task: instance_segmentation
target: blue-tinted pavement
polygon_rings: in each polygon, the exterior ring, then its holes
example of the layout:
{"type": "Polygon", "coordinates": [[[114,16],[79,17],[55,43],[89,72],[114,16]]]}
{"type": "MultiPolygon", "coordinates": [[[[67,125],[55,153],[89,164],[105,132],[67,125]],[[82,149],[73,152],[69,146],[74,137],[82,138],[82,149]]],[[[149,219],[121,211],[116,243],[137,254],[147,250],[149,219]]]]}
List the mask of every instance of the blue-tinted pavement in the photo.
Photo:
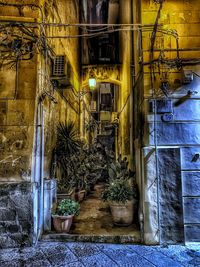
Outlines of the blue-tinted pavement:
{"type": "Polygon", "coordinates": [[[181,245],[173,246],[154,246],[132,245],[97,244],[85,243],[72,243],[50,242],[40,242],[36,248],[9,249],[5,249],[0,250],[0,267],[27,267],[31,266],[36,267],[48,267],[52,266],[65,267],[63,266],[72,267],[94,266],[101,267],[107,267],[105,266],[113,267],[117,266],[124,267],[141,267],[151,267],[155,266],[164,267],[179,267],[183,266],[190,267],[200,267],[200,245],[180,246],[181,245]]]}

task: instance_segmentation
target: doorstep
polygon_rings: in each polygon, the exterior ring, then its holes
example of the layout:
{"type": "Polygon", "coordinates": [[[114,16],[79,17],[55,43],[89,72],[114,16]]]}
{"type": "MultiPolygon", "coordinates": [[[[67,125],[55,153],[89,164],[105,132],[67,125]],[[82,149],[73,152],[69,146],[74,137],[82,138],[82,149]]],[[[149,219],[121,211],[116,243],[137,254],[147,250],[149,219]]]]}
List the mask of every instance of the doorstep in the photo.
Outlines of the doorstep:
{"type": "Polygon", "coordinates": [[[59,242],[82,242],[101,243],[105,243],[124,244],[136,244],[141,243],[141,240],[140,231],[136,231],[133,235],[89,235],[73,234],[59,233],[53,232],[47,233],[42,235],[42,241],[47,241],[52,242],[50,241],[59,242]]]}

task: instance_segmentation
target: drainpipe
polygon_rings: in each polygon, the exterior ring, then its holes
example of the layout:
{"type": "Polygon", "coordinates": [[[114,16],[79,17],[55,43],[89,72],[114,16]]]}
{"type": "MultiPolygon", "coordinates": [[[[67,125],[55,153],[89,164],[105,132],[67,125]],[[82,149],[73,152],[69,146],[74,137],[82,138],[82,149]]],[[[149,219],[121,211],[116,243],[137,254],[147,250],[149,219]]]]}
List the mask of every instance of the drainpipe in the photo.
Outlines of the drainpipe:
{"type": "MultiPolygon", "coordinates": [[[[134,156],[133,159],[135,162],[136,180],[138,184],[139,188],[140,196],[139,203],[138,218],[140,226],[141,237],[141,241],[144,242],[144,205],[143,207],[144,199],[143,190],[144,184],[143,186],[142,170],[144,166],[142,166],[141,143],[140,137],[138,132],[137,127],[143,127],[138,123],[139,119],[139,114],[136,114],[141,110],[135,105],[139,105],[141,98],[141,94],[137,94],[138,90],[141,90],[140,86],[139,81],[142,70],[142,66],[138,65],[138,69],[136,65],[141,63],[137,61],[135,54],[135,42],[137,42],[139,46],[138,49],[138,56],[142,56],[142,36],[140,30],[136,35],[135,31],[132,31],[132,78],[132,93],[131,95],[132,107],[130,108],[131,116],[130,116],[132,124],[130,139],[131,145],[133,152],[137,151],[137,155],[134,156]],[[135,83],[139,83],[137,87],[135,83]]],[[[131,0],[131,14],[132,24],[140,22],[135,17],[138,12],[141,12],[141,1],[137,0],[131,0]]],[[[141,18],[138,19],[141,20],[141,18]]]]}
{"type": "MultiPolygon", "coordinates": [[[[130,167],[132,170],[135,169],[134,162],[134,125],[134,94],[133,90],[135,82],[135,77],[134,60],[135,62],[134,53],[134,31],[130,31],[131,39],[130,37],[131,59],[131,78],[130,76],[131,81],[130,100],[130,167]]],[[[130,4],[131,8],[130,7],[131,17],[131,24],[135,23],[134,22],[133,19],[133,0],[130,0],[130,4]]]]}
{"type": "Polygon", "coordinates": [[[41,140],[40,155],[40,187],[39,194],[40,198],[39,203],[39,224],[38,235],[38,239],[41,235],[43,230],[43,217],[44,191],[44,123],[43,108],[42,104],[40,104],[40,108],[39,112],[40,118],[40,136],[41,140]]]}
{"type": "Polygon", "coordinates": [[[37,246],[38,240],[40,237],[42,233],[43,229],[43,209],[44,189],[44,170],[44,127],[43,108],[41,103],[38,103],[37,110],[36,138],[35,143],[35,154],[34,167],[35,165],[34,172],[34,181],[36,185],[37,199],[37,217],[36,215],[37,221],[37,231],[35,240],[34,245],[37,246]]]}

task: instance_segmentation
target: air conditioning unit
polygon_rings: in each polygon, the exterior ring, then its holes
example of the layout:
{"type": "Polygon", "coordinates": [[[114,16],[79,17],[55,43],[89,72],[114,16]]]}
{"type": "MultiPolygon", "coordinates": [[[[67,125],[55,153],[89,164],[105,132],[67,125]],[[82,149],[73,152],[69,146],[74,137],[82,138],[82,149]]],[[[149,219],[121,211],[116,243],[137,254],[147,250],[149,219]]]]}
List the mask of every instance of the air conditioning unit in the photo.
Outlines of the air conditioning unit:
{"type": "Polygon", "coordinates": [[[70,64],[66,61],[66,57],[63,55],[59,55],[61,56],[55,56],[52,61],[52,70],[51,81],[54,87],[60,89],[64,89],[71,85],[70,80],[70,64]]]}

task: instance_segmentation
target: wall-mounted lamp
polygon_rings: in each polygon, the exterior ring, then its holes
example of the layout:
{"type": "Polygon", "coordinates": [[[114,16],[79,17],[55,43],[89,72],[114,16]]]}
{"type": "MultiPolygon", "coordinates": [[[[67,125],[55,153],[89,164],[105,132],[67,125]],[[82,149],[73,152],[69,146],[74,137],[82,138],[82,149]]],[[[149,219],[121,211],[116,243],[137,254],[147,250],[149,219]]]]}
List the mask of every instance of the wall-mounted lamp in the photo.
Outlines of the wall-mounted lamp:
{"type": "Polygon", "coordinates": [[[88,83],[89,83],[89,87],[92,91],[93,90],[96,88],[96,79],[92,77],[90,77],[88,83]]]}

